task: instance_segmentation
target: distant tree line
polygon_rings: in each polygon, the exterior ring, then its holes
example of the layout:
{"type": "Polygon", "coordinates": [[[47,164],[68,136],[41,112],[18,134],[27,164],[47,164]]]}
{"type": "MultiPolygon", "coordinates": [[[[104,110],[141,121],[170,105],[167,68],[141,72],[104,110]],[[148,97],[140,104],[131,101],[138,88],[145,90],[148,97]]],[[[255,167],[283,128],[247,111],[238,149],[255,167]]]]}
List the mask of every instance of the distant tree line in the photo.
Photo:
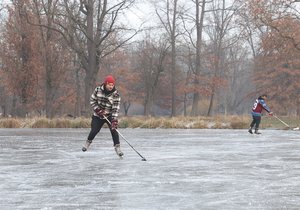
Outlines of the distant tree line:
{"type": "Polygon", "coordinates": [[[253,100],[262,93],[269,94],[269,104],[273,111],[281,115],[300,116],[300,4],[293,0],[146,0],[142,3],[131,0],[73,0],[12,0],[7,4],[0,4],[1,31],[0,36],[0,111],[3,116],[45,116],[49,118],[67,115],[78,116],[90,116],[89,98],[96,85],[101,84],[105,75],[112,74],[117,78],[117,87],[120,91],[122,99],[122,114],[127,115],[142,114],[147,116],[163,115],[174,116],[181,115],[190,116],[228,114],[228,115],[249,113],[253,100]],[[146,5],[149,15],[141,25],[131,25],[126,18],[130,11],[139,11],[138,5],[146,5]]]}

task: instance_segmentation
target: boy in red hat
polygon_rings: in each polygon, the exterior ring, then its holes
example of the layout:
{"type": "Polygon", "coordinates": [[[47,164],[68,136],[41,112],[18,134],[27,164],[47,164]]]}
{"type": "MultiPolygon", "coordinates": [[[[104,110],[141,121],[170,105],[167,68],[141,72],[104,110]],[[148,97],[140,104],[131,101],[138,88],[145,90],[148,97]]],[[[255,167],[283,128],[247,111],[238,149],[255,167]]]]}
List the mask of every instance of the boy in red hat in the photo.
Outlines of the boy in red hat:
{"type": "Polygon", "coordinates": [[[112,137],[116,153],[120,156],[124,156],[120,148],[119,136],[117,131],[118,123],[118,115],[120,107],[120,102],[121,98],[115,86],[115,80],[112,75],[108,75],[100,86],[96,87],[90,99],[90,104],[94,111],[92,118],[91,126],[91,130],[89,134],[85,144],[82,149],[83,152],[87,151],[93,140],[98,133],[101,129],[105,122],[107,124],[110,130],[112,137]]]}

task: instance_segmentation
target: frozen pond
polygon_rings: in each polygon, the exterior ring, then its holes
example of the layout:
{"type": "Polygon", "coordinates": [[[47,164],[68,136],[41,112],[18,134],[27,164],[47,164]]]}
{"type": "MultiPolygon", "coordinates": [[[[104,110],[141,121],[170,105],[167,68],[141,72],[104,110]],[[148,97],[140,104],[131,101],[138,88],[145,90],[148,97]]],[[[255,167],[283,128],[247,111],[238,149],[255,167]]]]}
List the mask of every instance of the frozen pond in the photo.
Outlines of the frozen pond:
{"type": "Polygon", "coordinates": [[[25,209],[76,209],[165,210],[232,209],[300,209],[300,131],[262,130],[263,135],[249,135],[246,130],[186,130],[164,129],[120,129],[120,131],[137,151],[148,160],[144,161],[121,139],[121,147],[125,155],[122,160],[118,158],[114,151],[110,134],[108,130],[104,129],[99,133],[88,152],[83,153],[81,149],[90,129],[0,129],[0,206],[0,210],[25,209]]]}

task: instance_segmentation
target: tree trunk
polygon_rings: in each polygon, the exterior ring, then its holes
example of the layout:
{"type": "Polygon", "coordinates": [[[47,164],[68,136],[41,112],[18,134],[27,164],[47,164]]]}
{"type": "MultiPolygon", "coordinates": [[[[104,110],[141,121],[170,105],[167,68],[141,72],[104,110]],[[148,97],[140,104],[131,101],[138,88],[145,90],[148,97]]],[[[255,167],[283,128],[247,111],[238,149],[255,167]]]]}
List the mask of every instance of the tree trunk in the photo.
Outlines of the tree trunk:
{"type": "Polygon", "coordinates": [[[99,70],[99,66],[97,65],[96,64],[96,46],[94,34],[93,28],[94,30],[94,21],[93,17],[94,13],[94,4],[92,0],[89,0],[89,8],[86,13],[87,17],[87,42],[88,58],[88,62],[86,71],[85,84],[85,104],[84,111],[85,115],[88,115],[90,108],[90,97],[95,87],[96,81],[96,76],[99,70]]]}
{"type": "Polygon", "coordinates": [[[174,0],[174,8],[172,24],[171,35],[171,49],[172,54],[171,57],[172,61],[171,62],[171,96],[172,100],[171,109],[171,117],[177,116],[176,115],[176,78],[177,74],[176,65],[176,44],[175,46],[176,40],[176,35],[175,37],[176,29],[176,24],[177,6],[177,0],[174,0]]]}
{"type": "Polygon", "coordinates": [[[83,111],[83,115],[85,116],[89,116],[91,108],[90,105],[90,97],[92,94],[95,88],[96,79],[92,73],[88,72],[87,73],[85,79],[85,106],[83,111]]]}
{"type": "Polygon", "coordinates": [[[150,114],[150,117],[153,113],[153,103],[154,105],[153,99],[153,95],[152,88],[151,88],[146,95],[146,97],[144,109],[144,116],[149,116],[150,114]]]}
{"type": "Polygon", "coordinates": [[[74,65],[76,69],[76,82],[75,86],[76,90],[76,98],[75,107],[75,111],[74,115],[77,117],[80,117],[81,115],[81,85],[79,77],[80,68],[75,66],[76,64],[74,65]]]}
{"type": "Polygon", "coordinates": [[[196,60],[195,71],[194,84],[196,88],[196,91],[194,92],[193,99],[191,114],[193,116],[198,116],[199,114],[199,106],[200,94],[198,90],[200,82],[199,81],[200,74],[201,68],[201,47],[202,39],[203,23],[204,19],[205,7],[206,0],[203,0],[202,5],[201,15],[200,17],[200,12],[199,10],[200,4],[199,0],[196,0],[196,22],[197,34],[196,53],[196,60]]]}
{"type": "Polygon", "coordinates": [[[208,109],[207,116],[211,116],[212,112],[212,110],[214,103],[213,105],[214,102],[215,90],[214,86],[212,92],[210,99],[209,108],[208,109]]]}
{"type": "Polygon", "coordinates": [[[51,63],[48,62],[47,56],[46,54],[46,58],[47,60],[45,66],[46,64],[46,85],[45,96],[46,103],[45,101],[46,107],[45,106],[46,113],[46,117],[49,118],[53,118],[54,116],[53,104],[54,100],[53,86],[51,76],[52,66],[51,68],[51,63]]]}
{"type": "Polygon", "coordinates": [[[128,112],[131,104],[130,102],[126,102],[126,100],[123,104],[124,112],[125,112],[125,116],[128,116],[128,112]]]}
{"type": "Polygon", "coordinates": [[[299,96],[296,102],[297,111],[296,114],[299,118],[300,114],[300,101],[299,96]]]}
{"type": "Polygon", "coordinates": [[[5,105],[1,105],[2,113],[2,117],[6,117],[7,115],[6,110],[6,106],[5,105]]]}

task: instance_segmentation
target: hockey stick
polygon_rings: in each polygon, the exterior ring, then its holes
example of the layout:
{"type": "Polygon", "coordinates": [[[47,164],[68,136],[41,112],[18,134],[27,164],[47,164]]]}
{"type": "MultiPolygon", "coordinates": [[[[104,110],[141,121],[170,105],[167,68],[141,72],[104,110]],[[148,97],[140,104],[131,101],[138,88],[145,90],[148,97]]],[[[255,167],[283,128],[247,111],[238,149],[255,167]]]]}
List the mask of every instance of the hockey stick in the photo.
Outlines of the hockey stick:
{"type": "MultiPolygon", "coordinates": [[[[118,130],[119,129],[115,129],[118,133],[125,141],[142,159],[142,161],[146,161],[145,157],[144,157],[131,145],[128,141],[118,130]]],[[[106,120],[111,126],[111,123],[106,116],[103,115],[104,119],[106,119],[106,120]]]]}
{"type": "Polygon", "coordinates": [[[275,115],[272,115],[282,123],[288,127],[290,128],[290,126],[279,118],[275,115]]]}

